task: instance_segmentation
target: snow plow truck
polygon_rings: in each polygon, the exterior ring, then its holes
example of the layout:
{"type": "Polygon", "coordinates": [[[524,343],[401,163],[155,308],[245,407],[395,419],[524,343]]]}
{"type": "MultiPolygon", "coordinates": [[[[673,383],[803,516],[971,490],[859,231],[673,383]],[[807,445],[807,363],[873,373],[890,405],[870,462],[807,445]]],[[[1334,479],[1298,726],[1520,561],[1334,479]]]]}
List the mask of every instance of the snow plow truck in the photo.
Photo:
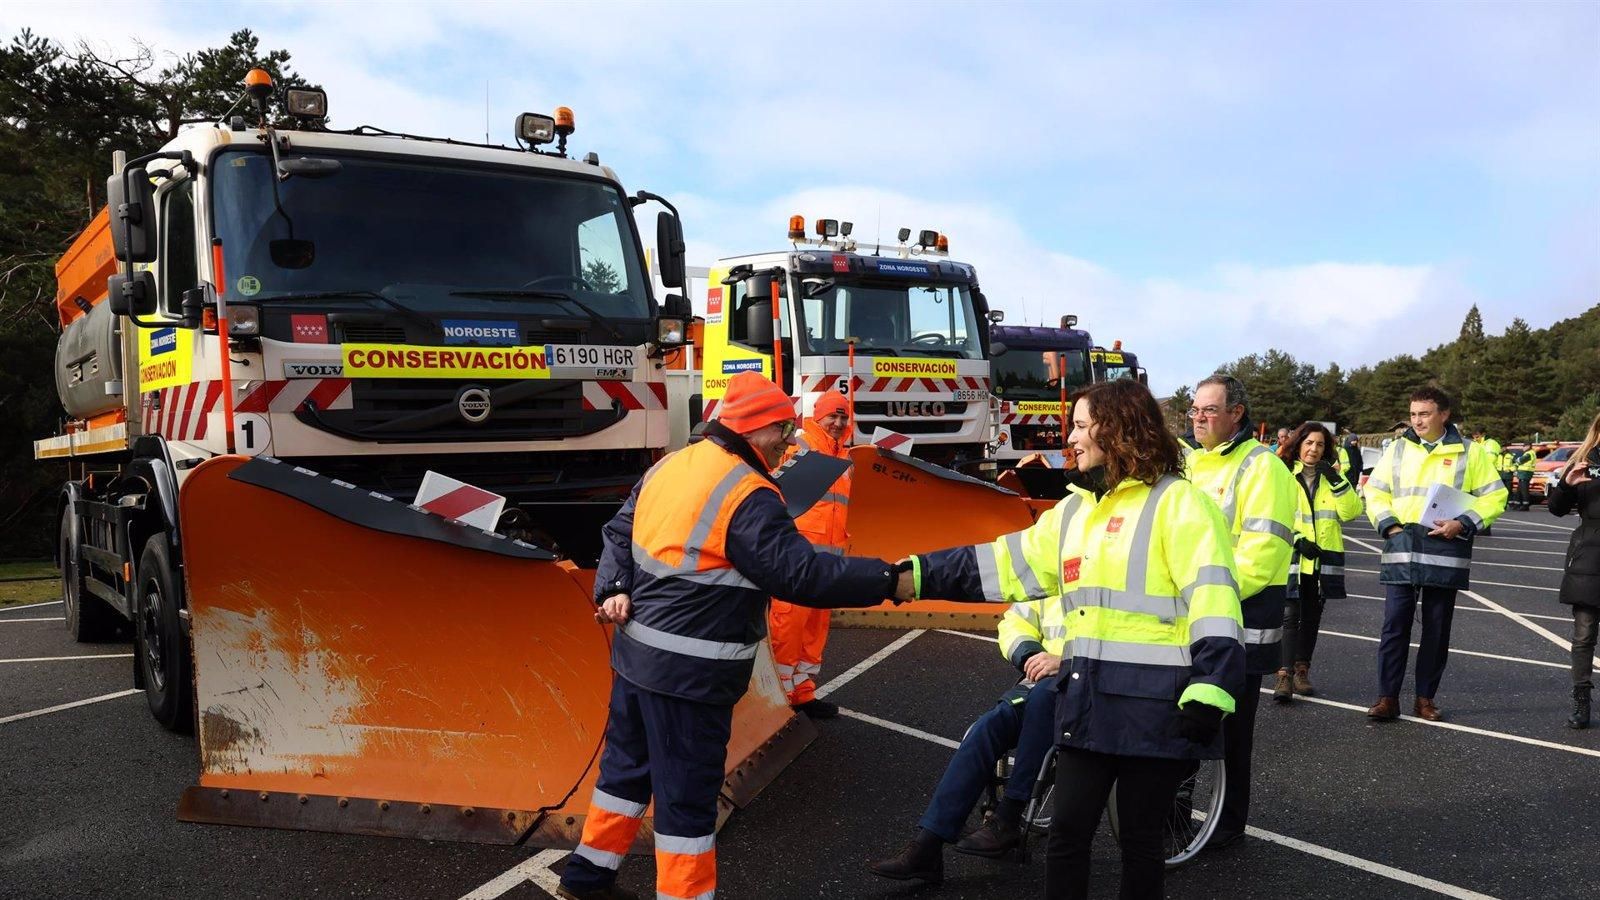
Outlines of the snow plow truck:
{"type": "MultiPolygon", "coordinates": [[[[690,306],[681,295],[653,296],[633,209],[659,202],[655,257],[665,287],[683,286],[683,238],[676,210],[654,193],[628,194],[598,156],[568,157],[572,112],[518,117],[515,147],[471,144],[369,128],[329,129],[324,92],[278,89],[261,69],[246,77],[247,115],[185,131],[153,154],[115,161],[104,208],[58,263],[58,389],[67,417],[61,433],[36,441],[36,458],[65,462],[58,540],[67,626],[82,641],[131,625],[135,679],[161,726],[196,731],[201,775],[179,802],[179,818],[192,821],[569,848],[580,834],[603,732],[610,681],[609,636],[589,600],[601,526],[669,444],[662,356],[683,344],[690,306]],[[415,498],[429,471],[464,485],[424,505],[415,498]],[[464,524],[498,497],[505,507],[485,528],[464,524]]],[[[760,666],[735,716],[723,811],[747,803],[816,733],[787,707],[770,664],[760,666]]]]}

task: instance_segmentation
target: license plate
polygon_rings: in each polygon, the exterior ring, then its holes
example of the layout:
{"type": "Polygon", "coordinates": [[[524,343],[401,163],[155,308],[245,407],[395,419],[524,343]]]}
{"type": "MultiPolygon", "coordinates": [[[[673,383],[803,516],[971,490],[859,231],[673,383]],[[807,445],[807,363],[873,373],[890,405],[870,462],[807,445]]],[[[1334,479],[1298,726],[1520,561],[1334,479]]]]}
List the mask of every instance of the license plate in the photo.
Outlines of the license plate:
{"type": "Polygon", "coordinates": [[[608,369],[632,369],[636,367],[636,347],[593,345],[545,345],[546,363],[548,367],[608,369]]]}
{"type": "Polygon", "coordinates": [[[955,401],[976,402],[988,399],[988,391],[970,390],[956,390],[955,395],[955,401]]]}

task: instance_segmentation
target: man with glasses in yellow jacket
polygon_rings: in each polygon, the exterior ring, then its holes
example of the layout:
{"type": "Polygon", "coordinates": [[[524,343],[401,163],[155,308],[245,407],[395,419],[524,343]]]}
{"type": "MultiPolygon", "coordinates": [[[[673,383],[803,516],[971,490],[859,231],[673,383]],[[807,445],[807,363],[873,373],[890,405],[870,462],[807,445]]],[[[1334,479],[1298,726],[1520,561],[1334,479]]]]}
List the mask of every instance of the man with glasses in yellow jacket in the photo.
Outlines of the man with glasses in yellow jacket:
{"type": "Polygon", "coordinates": [[[1447,660],[1456,593],[1468,587],[1473,537],[1495,521],[1506,508],[1507,492],[1482,446],[1464,439],[1450,420],[1451,400],[1442,390],[1429,386],[1413,391],[1410,400],[1410,429],[1386,450],[1365,485],[1367,515],[1384,540],[1379,575],[1386,592],[1385,615],[1379,649],[1379,697],[1367,715],[1376,720],[1393,720],[1400,716],[1398,697],[1404,679],[1414,612],[1421,603],[1422,633],[1416,665],[1415,715],[1432,722],[1444,718],[1434,701],[1447,660]],[[1450,520],[1425,516],[1430,489],[1441,483],[1469,495],[1472,508],[1450,520]]]}
{"type": "Polygon", "coordinates": [[[1200,448],[1186,456],[1187,477],[1220,507],[1232,535],[1244,627],[1246,655],[1245,682],[1236,713],[1224,722],[1226,782],[1224,803],[1217,828],[1207,845],[1208,850],[1222,849],[1242,839],[1248,820],[1253,733],[1263,676],[1275,673],[1279,667],[1283,617],[1293,548],[1298,489],[1288,469],[1266,447],[1250,436],[1248,403],[1243,383],[1231,376],[1214,375],[1198,383],[1189,413],[1200,448]]]}

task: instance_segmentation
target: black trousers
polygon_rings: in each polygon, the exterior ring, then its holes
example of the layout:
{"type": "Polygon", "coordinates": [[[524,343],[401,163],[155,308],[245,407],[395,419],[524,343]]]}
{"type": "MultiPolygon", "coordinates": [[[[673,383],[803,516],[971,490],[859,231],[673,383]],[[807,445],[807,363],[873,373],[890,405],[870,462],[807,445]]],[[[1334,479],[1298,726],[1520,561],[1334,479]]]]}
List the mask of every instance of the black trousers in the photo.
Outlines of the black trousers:
{"type": "Polygon", "coordinates": [[[1314,652],[1325,604],[1320,594],[1319,578],[1314,574],[1299,576],[1299,597],[1287,599],[1285,604],[1281,648],[1282,667],[1291,669],[1296,662],[1310,663],[1314,652]]]}
{"type": "Polygon", "coordinates": [[[1600,633],[1600,607],[1573,604],[1572,608],[1573,622],[1573,637],[1571,651],[1571,673],[1574,686],[1592,688],[1593,660],[1597,639],[1597,633],[1600,633]]]}
{"type": "Polygon", "coordinates": [[[1528,509],[1531,504],[1530,487],[1534,473],[1520,470],[1516,473],[1517,488],[1515,501],[1524,509],[1528,509]]]}
{"type": "Polygon", "coordinates": [[[1223,805],[1214,837],[1224,836],[1243,831],[1247,823],[1249,810],[1251,770],[1255,718],[1259,704],[1262,675],[1246,675],[1242,696],[1236,697],[1236,711],[1223,719],[1222,728],[1224,739],[1224,761],[1226,776],[1223,805]]]}
{"type": "Polygon", "coordinates": [[[1047,900],[1082,900],[1089,897],[1090,855],[1092,842],[1113,784],[1117,786],[1119,841],[1122,853],[1120,900],[1158,900],[1163,897],[1165,865],[1164,827],[1173,810],[1178,787],[1195,765],[1187,760],[1112,755],[1062,747],[1056,758],[1055,808],[1048,841],[1045,883],[1047,900]]]}

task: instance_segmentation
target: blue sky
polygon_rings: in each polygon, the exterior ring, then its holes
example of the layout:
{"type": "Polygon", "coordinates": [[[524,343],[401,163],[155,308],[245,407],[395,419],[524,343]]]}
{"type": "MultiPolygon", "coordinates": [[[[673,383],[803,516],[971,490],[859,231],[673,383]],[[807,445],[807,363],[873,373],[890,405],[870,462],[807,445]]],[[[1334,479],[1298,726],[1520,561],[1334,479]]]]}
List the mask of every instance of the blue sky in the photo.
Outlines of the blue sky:
{"type": "Polygon", "coordinates": [[[137,1],[6,6],[0,24],[118,48],[136,37],[169,52],[212,46],[248,26],[328,89],[336,126],[370,125],[481,140],[487,92],[491,138],[506,141],[516,112],[570,105],[579,116],[574,148],[597,151],[629,187],[669,195],[684,210],[692,263],[780,245],[788,214],[852,219],[859,235],[930,226],[950,234],[953,255],[976,265],[991,301],[1012,320],[1051,321],[1071,311],[1103,341],[1119,338],[1140,351],[1161,393],[1241,354],[1278,346],[1307,361],[1353,366],[1453,339],[1468,305],[1478,302],[1492,331],[1519,315],[1539,327],[1600,302],[1600,3],[1286,3],[546,4],[168,3],[137,1]]]}

